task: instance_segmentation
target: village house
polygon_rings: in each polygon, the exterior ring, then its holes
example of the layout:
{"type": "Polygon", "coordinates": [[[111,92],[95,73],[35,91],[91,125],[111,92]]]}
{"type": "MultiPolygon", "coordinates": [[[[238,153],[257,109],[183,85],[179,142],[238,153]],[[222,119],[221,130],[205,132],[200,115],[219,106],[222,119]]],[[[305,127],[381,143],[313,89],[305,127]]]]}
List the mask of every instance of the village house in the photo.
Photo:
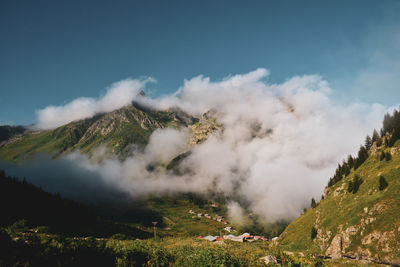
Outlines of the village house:
{"type": "Polygon", "coordinates": [[[209,219],[211,219],[211,216],[208,214],[206,214],[203,216],[209,219]]]}
{"type": "Polygon", "coordinates": [[[191,208],[189,211],[190,214],[195,214],[195,213],[191,208]]]}
{"type": "Polygon", "coordinates": [[[203,217],[203,213],[198,213],[197,216],[199,217],[203,217]]]}
{"type": "Polygon", "coordinates": [[[211,205],[211,207],[217,208],[220,206],[216,203],[214,201],[211,205]]]}
{"type": "Polygon", "coordinates": [[[220,222],[224,221],[224,217],[217,215],[216,214],[215,220],[219,222],[220,222]]]}

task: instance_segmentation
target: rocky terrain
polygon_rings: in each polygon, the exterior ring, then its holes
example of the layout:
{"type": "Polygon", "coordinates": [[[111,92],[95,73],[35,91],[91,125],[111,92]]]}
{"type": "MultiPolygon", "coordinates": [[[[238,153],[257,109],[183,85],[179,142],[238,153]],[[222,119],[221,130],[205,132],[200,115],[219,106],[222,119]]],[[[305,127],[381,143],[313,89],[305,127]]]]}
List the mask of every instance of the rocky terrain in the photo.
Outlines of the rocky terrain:
{"type": "Polygon", "coordinates": [[[369,155],[365,162],[354,171],[354,167],[348,175],[344,175],[342,179],[333,185],[326,187],[323,197],[315,207],[309,209],[297,219],[293,221],[281,235],[279,239],[279,244],[293,251],[311,251],[316,254],[325,256],[333,259],[346,258],[362,260],[368,263],[376,263],[391,264],[395,266],[400,266],[400,219],[398,215],[400,211],[400,162],[399,145],[398,141],[392,147],[388,147],[384,139],[379,146],[374,142],[369,151],[369,155]],[[352,189],[355,179],[362,181],[356,191],[352,189]]]}

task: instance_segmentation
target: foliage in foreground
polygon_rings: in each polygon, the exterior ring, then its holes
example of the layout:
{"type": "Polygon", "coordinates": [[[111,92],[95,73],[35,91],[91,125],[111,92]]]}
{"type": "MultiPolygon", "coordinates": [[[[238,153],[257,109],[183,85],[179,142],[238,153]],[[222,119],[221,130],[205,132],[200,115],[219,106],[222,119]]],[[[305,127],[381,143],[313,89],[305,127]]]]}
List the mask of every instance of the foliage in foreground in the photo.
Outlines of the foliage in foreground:
{"type": "Polygon", "coordinates": [[[268,242],[239,243],[226,241],[222,244],[208,242],[208,241],[191,238],[172,238],[141,240],[130,240],[104,239],[90,237],[82,238],[74,238],[23,231],[13,231],[0,229],[0,246],[4,249],[0,250],[0,266],[266,266],[260,258],[267,255],[273,255],[282,266],[311,266],[321,261],[310,256],[300,257],[290,257],[277,248],[271,248],[268,242]]]}

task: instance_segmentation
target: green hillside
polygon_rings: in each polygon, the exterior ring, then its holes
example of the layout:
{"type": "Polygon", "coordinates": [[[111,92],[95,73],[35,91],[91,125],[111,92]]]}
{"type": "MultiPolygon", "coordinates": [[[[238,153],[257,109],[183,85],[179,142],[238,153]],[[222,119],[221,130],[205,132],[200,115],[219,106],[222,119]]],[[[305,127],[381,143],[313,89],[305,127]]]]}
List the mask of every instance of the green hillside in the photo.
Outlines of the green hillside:
{"type": "Polygon", "coordinates": [[[22,161],[37,153],[45,152],[55,157],[78,149],[82,152],[90,155],[97,149],[101,147],[105,147],[108,154],[118,155],[121,159],[127,157],[130,153],[133,145],[142,148],[146,145],[152,132],[158,128],[187,126],[187,120],[182,119],[175,111],[156,111],[144,110],[136,106],[132,105],[104,114],[99,114],[91,118],[75,121],[52,130],[36,131],[28,131],[17,138],[12,138],[0,144],[0,158],[13,161],[22,161]]]}
{"type": "Polygon", "coordinates": [[[349,258],[362,259],[372,262],[382,262],[396,264],[400,264],[400,143],[398,136],[400,129],[400,117],[397,111],[391,116],[385,116],[384,126],[381,131],[381,137],[375,132],[372,138],[367,137],[365,146],[361,148],[357,158],[348,160],[338,167],[334,177],[332,177],[325,191],[323,199],[291,223],[281,235],[279,239],[279,244],[288,250],[297,251],[307,251],[335,258],[349,258]]]}

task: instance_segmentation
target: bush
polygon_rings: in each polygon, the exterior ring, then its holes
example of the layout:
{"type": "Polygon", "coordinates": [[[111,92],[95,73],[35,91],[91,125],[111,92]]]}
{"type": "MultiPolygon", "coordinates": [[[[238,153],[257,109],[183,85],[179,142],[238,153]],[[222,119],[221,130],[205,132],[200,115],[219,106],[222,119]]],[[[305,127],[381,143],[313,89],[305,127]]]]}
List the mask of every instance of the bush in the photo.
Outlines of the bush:
{"type": "Polygon", "coordinates": [[[386,152],[385,155],[386,161],[390,161],[392,156],[391,157],[391,153],[390,152],[386,152]]]}
{"type": "Polygon", "coordinates": [[[311,230],[311,240],[314,240],[316,238],[317,234],[317,229],[313,226],[311,230]]]}
{"type": "Polygon", "coordinates": [[[311,203],[311,208],[315,208],[317,205],[317,204],[314,198],[312,198],[311,203]]]}
{"type": "Polygon", "coordinates": [[[358,190],[363,181],[358,175],[355,175],[352,181],[349,181],[348,186],[348,192],[350,193],[352,192],[353,194],[357,193],[358,190]]]}
{"type": "Polygon", "coordinates": [[[175,256],[175,265],[178,266],[247,266],[247,264],[237,257],[225,249],[221,248],[208,248],[196,247],[185,246],[176,248],[174,252],[175,256]]]}
{"type": "Polygon", "coordinates": [[[381,152],[380,157],[380,161],[381,161],[385,159],[385,153],[383,152],[381,152]]]}
{"type": "Polygon", "coordinates": [[[381,191],[385,189],[388,185],[388,184],[385,178],[381,175],[379,179],[379,190],[381,191]]]}

